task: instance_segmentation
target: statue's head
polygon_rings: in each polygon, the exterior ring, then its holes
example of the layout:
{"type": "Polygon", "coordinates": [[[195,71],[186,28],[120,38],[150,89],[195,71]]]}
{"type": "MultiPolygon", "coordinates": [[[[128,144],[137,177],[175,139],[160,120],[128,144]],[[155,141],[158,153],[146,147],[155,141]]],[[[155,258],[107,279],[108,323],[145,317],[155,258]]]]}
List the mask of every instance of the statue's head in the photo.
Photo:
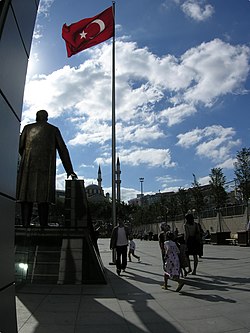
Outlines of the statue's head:
{"type": "Polygon", "coordinates": [[[37,112],[36,115],[36,121],[47,121],[48,119],[48,112],[45,110],[41,110],[37,112]]]}

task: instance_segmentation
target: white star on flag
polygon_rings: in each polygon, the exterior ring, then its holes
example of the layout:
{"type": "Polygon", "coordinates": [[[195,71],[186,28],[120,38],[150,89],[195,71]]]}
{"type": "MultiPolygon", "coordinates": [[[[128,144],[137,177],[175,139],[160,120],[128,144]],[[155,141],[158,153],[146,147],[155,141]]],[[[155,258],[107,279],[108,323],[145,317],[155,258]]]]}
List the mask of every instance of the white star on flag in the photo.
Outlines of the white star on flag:
{"type": "Polygon", "coordinates": [[[87,33],[84,32],[84,30],[80,33],[81,39],[83,38],[87,39],[86,38],[87,33]]]}

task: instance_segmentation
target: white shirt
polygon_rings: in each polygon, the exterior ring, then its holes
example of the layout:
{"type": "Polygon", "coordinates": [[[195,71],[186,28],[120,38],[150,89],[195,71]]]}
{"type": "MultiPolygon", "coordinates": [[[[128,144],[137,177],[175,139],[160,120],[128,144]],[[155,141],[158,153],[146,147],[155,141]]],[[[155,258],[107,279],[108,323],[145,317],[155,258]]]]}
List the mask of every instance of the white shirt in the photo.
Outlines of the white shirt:
{"type": "Polygon", "coordinates": [[[124,227],[118,227],[117,242],[118,243],[115,245],[120,246],[128,245],[128,242],[125,229],[124,227]]]}
{"type": "Polygon", "coordinates": [[[132,240],[131,239],[129,243],[129,247],[131,250],[135,250],[135,248],[136,246],[134,241],[132,240]]]}

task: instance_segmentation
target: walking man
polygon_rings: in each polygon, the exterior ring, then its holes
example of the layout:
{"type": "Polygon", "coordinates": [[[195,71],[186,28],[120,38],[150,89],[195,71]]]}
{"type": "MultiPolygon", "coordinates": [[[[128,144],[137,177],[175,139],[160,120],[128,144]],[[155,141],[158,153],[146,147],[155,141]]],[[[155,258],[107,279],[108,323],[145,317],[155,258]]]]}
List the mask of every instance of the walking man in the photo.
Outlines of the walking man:
{"type": "Polygon", "coordinates": [[[129,231],[128,227],[124,225],[124,221],[120,219],[118,221],[118,225],[113,228],[111,236],[110,245],[110,249],[114,250],[115,248],[116,250],[116,266],[117,274],[120,275],[122,269],[124,272],[127,266],[127,252],[129,235],[129,231]]]}

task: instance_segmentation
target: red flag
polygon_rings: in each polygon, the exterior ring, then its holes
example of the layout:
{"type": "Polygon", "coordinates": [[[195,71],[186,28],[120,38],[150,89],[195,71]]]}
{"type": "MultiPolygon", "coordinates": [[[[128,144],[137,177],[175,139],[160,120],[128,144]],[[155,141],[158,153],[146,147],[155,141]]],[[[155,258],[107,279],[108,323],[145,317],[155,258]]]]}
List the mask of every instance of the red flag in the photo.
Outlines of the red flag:
{"type": "Polygon", "coordinates": [[[78,22],[72,24],[68,26],[65,23],[62,28],[62,37],[66,43],[67,54],[69,58],[70,57],[75,54],[83,50],[103,42],[108,39],[114,35],[114,19],[112,6],[105,10],[101,13],[91,18],[86,18],[78,22]]]}

